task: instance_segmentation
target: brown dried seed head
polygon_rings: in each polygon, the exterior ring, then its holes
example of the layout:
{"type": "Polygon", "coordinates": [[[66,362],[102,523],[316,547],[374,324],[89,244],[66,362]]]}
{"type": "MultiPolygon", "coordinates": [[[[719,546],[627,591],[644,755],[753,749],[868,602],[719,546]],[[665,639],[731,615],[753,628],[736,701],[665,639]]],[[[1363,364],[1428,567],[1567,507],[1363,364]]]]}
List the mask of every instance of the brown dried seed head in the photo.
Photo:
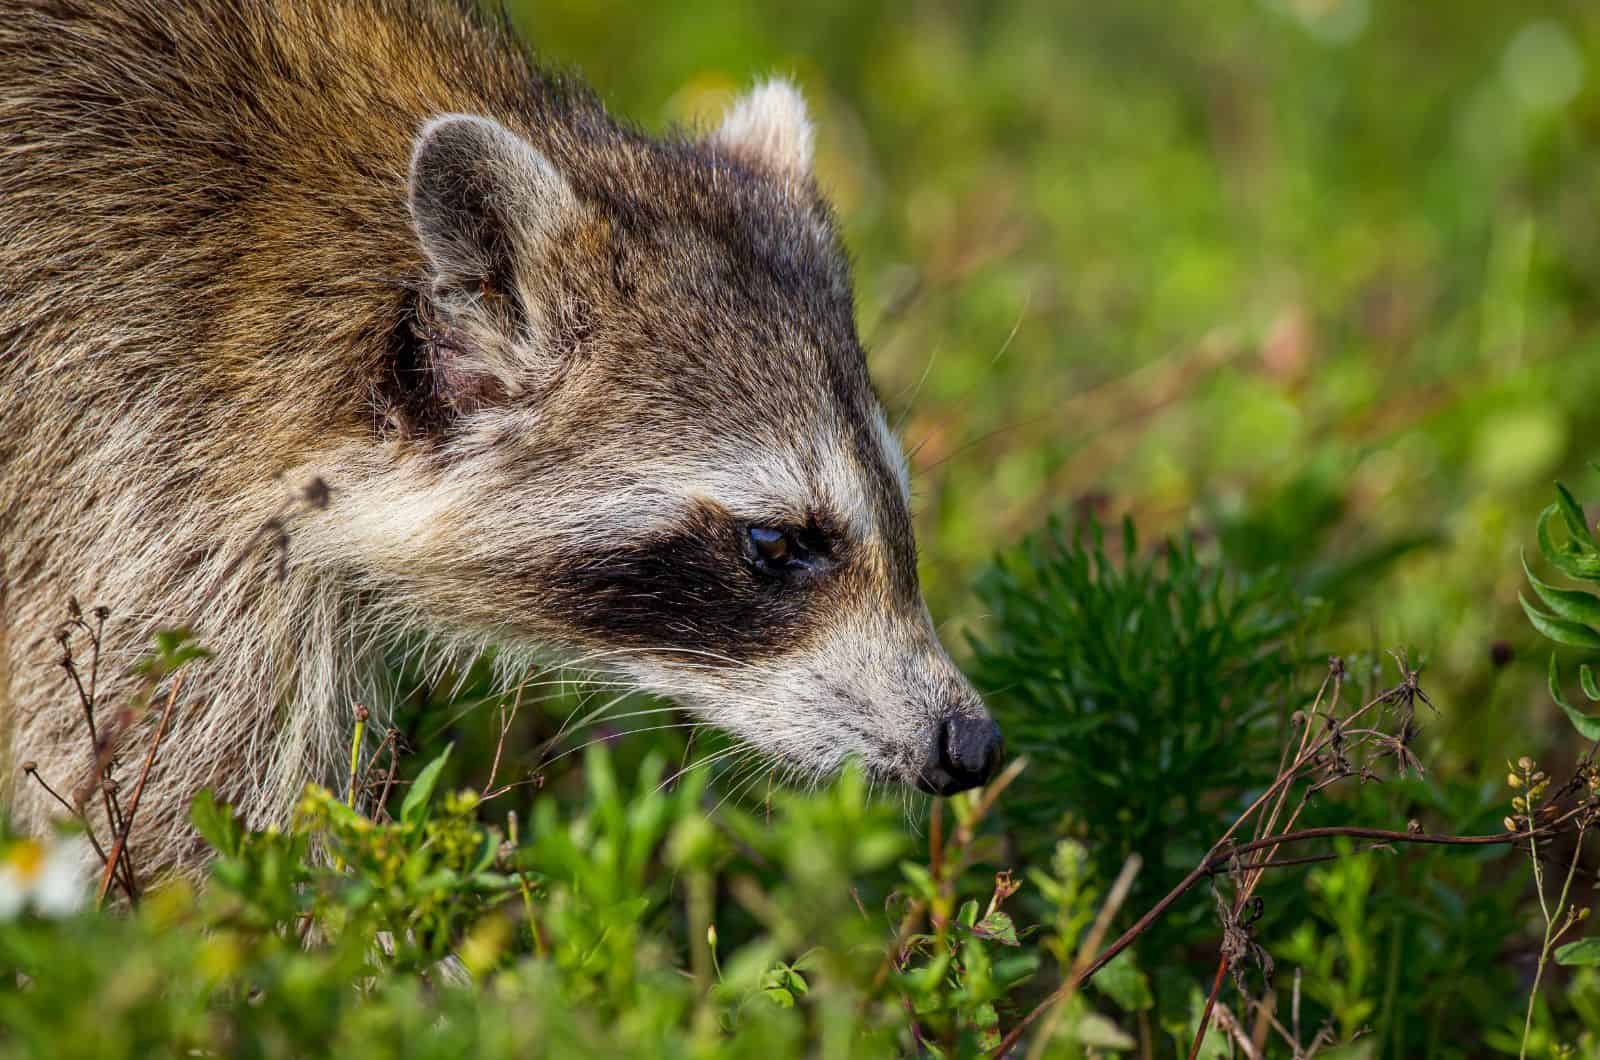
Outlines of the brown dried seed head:
{"type": "Polygon", "coordinates": [[[24,772],[28,774],[36,773],[37,769],[37,762],[30,760],[22,763],[21,767],[24,772]]]}
{"type": "Polygon", "coordinates": [[[302,494],[304,501],[310,506],[319,510],[325,509],[329,503],[330,489],[325,480],[319,476],[313,478],[303,487],[302,494]]]}

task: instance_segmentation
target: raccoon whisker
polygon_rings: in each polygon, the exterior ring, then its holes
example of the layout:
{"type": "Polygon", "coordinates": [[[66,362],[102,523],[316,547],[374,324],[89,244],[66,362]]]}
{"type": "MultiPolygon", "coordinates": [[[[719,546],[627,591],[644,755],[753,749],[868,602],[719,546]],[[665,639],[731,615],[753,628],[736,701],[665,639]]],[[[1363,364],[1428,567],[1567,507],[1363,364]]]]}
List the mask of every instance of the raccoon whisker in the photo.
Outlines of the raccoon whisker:
{"type": "Polygon", "coordinates": [[[757,759],[748,778],[736,786],[731,788],[716,804],[708,816],[714,816],[720,811],[722,807],[737,796],[742,797],[754,784],[770,771],[769,763],[757,759]]]}
{"type": "Polygon", "coordinates": [[[587,700],[581,701],[567,717],[554,735],[549,738],[540,750],[541,756],[555,746],[571,731],[575,732],[584,728],[633,693],[630,690],[612,698],[595,710],[588,713],[575,727],[571,726],[572,720],[583,708],[587,700]]]}
{"type": "Polygon", "coordinates": [[[540,768],[546,768],[573,754],[596,744],[650,732],[678,729],[709,727],[708,723],[696,720],[655,726],[649,726],[600,736],[568,749],[540,763],[540,768]]]}
{"type": "Polygon", "coordinates": [[[713,815],[727,799],[751,774],[759,765],[762,756],[746,748],[747,754],[736,756],[734,763],[724,774],[722,787],[723,791],[722,798],[707,811],[707,816],[713,815]]]}
{"type": "MultiPolygon", "coordinates": [[[[664,655],[686,655],[702,657],[743,669],[756,669],[754,664],[725,654],[701,649],[667,646],[637,647],[626,646],[592,652],[564,662],[564,666],[579,667],[595,660],[623,657],[655,658],[664,655]]],[[[672,666],[687,666],[692,664],[673,662],[672,666]]],[[[714,667],[721,670],[726,667],[714,667]]]]}
{"type": "Polygon", "coordinates": [[[752,665],[747,662],[726,654],[702,649],[695,649],[680,647],[659,647],[645,650],[656,653],[684,654],[702,656],[737,665],[747,667],[752,665]]]}
{"type": "MultiPolygon", "coordinates": [[[[935,345],[931,350],[923,372],[892,428],[892,433],[898,437],[913,409],[922,389],[930,375],[940,350],[939,346],[935,345]]],[[[901,398],[896,397],[897,404],[901,398]]]]}
{"type": "Polygon", "coordinates": [[[1032,298],[1032,287],[1026,291],[1018,316],[1006,338],[990,362],[990,367],[994,366],[1007,351],[1017,335],[1026,317],[1032,298]]]}
{"type": "MultiPolygon", "coordinates": [[[[508,695],[519,694],[528,689],[566,685],[567,681],[553,680],[542,682],[526,682],[505,691],[481,697],[457,705],[458,709],[425,738],[432,741],[475,711],[508,695]]],[[[634,691],[634,686],[624,682],[615,682],[610,685],[587,685],[584,693],[624,689],[624,697],[634,691]]],[[[561,692],[557,691],[527,699],[527,704],[536,704],[556,698],[561,692]]],[[[581,702],[574,713],[583,708],[581,702]]]]}
{"type": "MultiPolygon", "coordinates": [[[[685,713],[682,707],[674,705],[650,708],[609,716],[590,716],[569,731],[566,735],[572,735],[586,727],[599,721],[612,723],[639,717],[673,713],[681,714],[685,713]]],[[[610,707],[621,700],[611,700],[610,707]]]]}
{"type": "Polygon", "coordinates": [[[681,768],[658,784],[654,790],[656,794],[671,786],[688,774],[699,769],[707,769],[713,765],[726,759],[746,753],[749,749],[742,745],[736,745],[712,753],[681,768]]]}
{"type": "MultiPolygon", "coordinates": [[[[957,446],[933,463],[914,472],[913,477],[919,477],[930,473],[954,459],[1003,434],[1049,419],[1055,413],[1048,413],[1022,418],[981,434],[957,446]]],[[[926,439],[908,454],[908,459],[926,443],[926,439]]]]}

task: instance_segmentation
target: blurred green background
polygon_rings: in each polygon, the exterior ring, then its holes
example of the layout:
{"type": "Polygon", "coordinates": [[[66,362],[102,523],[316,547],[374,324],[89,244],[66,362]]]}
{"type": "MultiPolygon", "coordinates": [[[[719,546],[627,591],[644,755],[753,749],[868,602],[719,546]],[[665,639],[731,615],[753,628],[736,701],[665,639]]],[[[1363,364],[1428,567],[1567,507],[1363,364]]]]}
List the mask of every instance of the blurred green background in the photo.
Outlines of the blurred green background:
{"type": "Polygon", "coordinates": [[[953,648],[985,620],[970,591],[975,570],[1053,512],[1132,513],[1148,541],[1185,526],[1222,537],[1235,565],[1289,568],[1304,592],[1328,598],[1328,650],[1405,646],[1425,661],[1445,715],[1429,731],[1446,755],[1498,769],[1506,747],[1536,749],[1556,719],[1536,680],[1507,678],[1490,663],[1495,641],[1510,641],[1522,679],[1544,664],[1516,604],[1519,553],[1556,476],[1582,489],[1583,461],[1600,455],[1600,239],[1600,6],[1592,3],[1390,2],[1371,0],[1169,0],[760,4],[510,0],[514,23],[547,60],[575,67],[616,111],[651,129],[709,124],[737,90],[774,71],[799,80],[819,129],[818,179],[836,203],[857,265],[861,327],[881,390],[912,451],[928,596],[953,648]]]}
{"type": "MultiPolygon", "coordinates": [[[[506,0],[517,31],[645,129],[709,128],[738,91],[774,72],[796,79],[818,125],[817,179],[835,203],[856,265],[861,329],[884,401],[911,451],[925,586],[944,635],[1032,762],[992,809],[961,893],[981,894],[1004,868],[1026,883],[1010,905],[1025,933],[1059,913],[1040,874],[1075,849],[1102,888],[1133,851],[1145,864],[1118,931],[1192,866],[1278,768],[1280,743],[1338,652],[1363,698],[1397,679],[1390,648],[1419,664],[1438,713],[1419,713],[1425,777],[1347,784],[1312,803],[1301,822],[1494,833],[1512,804],[1505,761],[1527,754],[1563,778],[1583,748],[1544,685],[1548,652],[1517,604],[1537,518],[1561,478],[1582,498],[1600,500],[1600,259],[1600,3],[1409,0],[1057,0],[769,3],[506,0]],[[1068,528],[1091,517],[1138,527],[1092,544],[1018,544],[1056,517],[1068,528]]],[[[1600,969],[1556,969],[1526,1017],[1543,928],[1525,855],[1436,848],[1366,853],[1267,877],[1256,937],[1278,960],[1277,997],[1304,986],[1307,1038],[1325,1018],[1352,1058],[1517,1055],[1549,1056],[1600,1055],[1600,969]]],[[[399,674],[409,771],[454,741],[445,788],[488,785],[507,751],[498,799],[467,809],[496,824],[519,812],[536,841],[564,842],[555,813],[573,814],[572,876],[537,913],[578,937],[616,912],[649,943],[613,942],[612,963],[539,964],[568,998],[601,972],[645,987],[581,996],[617,1006],[619,1025],[651,1026],[701,932],[677,914],[680,864],[644,839],[634,881],[614,873],[584,813],[611,824],[649,818],[662,763],[690,763],[700,733],[605,695],[596,711],[564,694],[516,717],[482,668],[461,675],[399,674]],[[633,803],[619,796],[593,743],[607,743],[620,777],[645,776],[633,803]]],[[[875,833],[826,792],[775,825],[763,770],[735,760],[682,800],[697,828],[746,811],[803,862],[838,876],[824,887],[737,850],[716,871],[761,879],[784,910],[811,919],[785,959],[839,944],[834,928],[890,933],[898,917],[868,918],[917,875],[887,863],[854,870],[864,834],[924,846],[925,803],[873,808],[875,833]]],[[[1186,1055],[1218,957],[1214,900],[1198,887],[1093,985],[1092,1003],[1117,1015],[1145,1058],[1186,1055]]],[[[704,878],[704,898],[727,948],[763,945],[761,924],[704,878]]],[[[106,1005],[66,976],[60,1025],[95,1026],[106,1005]]],[[[996,1010],[1007,1027],[1060,979],[1053,960],[996,1010]]],[[[107,969],[99,927],[60,951],[107,969]]],[[[397,1010],[437,1029],[442,1023],[406,1000],[397,1010]]],[[[42,927],[36,937],[45,967],[59,946],[42,927]]],[[[156,929],[153,945],[204,938],[156,929]]],[[[1228,1055],[1215,1032],[1200,1056],[1228,1055]]]]}

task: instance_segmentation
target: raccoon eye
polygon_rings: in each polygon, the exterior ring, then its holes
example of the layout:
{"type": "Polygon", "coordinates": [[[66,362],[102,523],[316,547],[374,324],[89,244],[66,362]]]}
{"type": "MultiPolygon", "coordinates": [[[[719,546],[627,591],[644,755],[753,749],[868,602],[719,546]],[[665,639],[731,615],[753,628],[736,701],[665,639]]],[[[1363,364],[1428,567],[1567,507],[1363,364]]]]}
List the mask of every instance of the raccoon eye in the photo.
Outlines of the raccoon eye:
{"type": "Polygon", "coordinates": [[[819,566],[824,557],[817,543],[801,530],[767,526],[750,526],[747,531],[750,559],[757,568],[769,574],[786,574],[812,570],[819,566]]]}

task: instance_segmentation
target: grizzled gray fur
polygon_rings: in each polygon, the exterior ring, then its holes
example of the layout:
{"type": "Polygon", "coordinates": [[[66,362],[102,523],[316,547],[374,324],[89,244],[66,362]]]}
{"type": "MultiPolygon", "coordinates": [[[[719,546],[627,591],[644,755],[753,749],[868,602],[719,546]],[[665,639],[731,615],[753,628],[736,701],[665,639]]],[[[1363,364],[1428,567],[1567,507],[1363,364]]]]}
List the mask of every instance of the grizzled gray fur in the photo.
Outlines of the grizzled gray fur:
{"type": "MultiPolygon", "coordinates": [[[[190,620],[216,656],[188,674],[133,839],[141,864],[194,864],[185,808],[195,789],[210,785],[258,825],[284,820],[305,781],[335,782],[355,702],[385,718],[384,651],[420,631],[440,659],[499,645],[507,683],[554,659],[665,696],[806,777],[822,777],[857,755],[875,777],[948,793],[983,781],[999,757],[998,732],[938,642],[918,588],[905,462],[874,394],[856,333],[847,260],[810,172],[812,133],[801,98],[783,81],[757,86],[709,133],[653,139],[612,118],[582,86],[536,68],[503,28],[459,8],[413,0],[0,0],[0,554],[9,591],[0,623],[0,705],[15,812],[36,828],[58,810],[17,768],[30,759],[62,789],[82,784],[91,763],[79,708],[58,667],[57,630],[69,596],[111,609],[100,697],[114,709],[138,687],[129,671],[156,628],[190,620]],[[327,507],[294,513],[285,576],[269,547],[228,568],[295,486],[317,478],[330,487],[327,507]]],[[[149,744],[149,724],[124,735],[129,757],[149,744]]]]}

